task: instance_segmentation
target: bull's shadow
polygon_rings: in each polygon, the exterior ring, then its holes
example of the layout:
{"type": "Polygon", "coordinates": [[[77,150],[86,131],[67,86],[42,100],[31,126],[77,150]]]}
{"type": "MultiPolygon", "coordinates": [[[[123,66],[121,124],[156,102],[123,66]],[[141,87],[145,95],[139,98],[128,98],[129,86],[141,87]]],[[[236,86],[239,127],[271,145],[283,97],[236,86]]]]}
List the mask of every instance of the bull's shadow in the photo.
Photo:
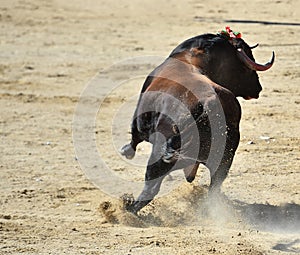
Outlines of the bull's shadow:
{"type": "Polygon", "coordinates": [[[289,203],[279,206],[267,204],[249,204],[236,200],[232,202],[234,209],[239,211],[242,217],[246,222],[254,227],[259,230],[273,232],[299,233],[300,233],[300,205],[293,203],[289,203]]]}
{"type": "MultiPolygon", "coordinates": [[[[239,201],[233,201],[233,205],[235,209],[239,211],[241,215],[243,220],[258,230],[270,232],[289,234],[300,234],[300,205],[293,203],[288,203],[282,206],[278,206],[267,204],[249,204],[239,201]]],[[[271,249],[284,252],[299,254],[300,253],[300,249],[297,247],[300,242],[300,239],[294,239],[296,240],[282,241],[277,243],[271,249]]]]}

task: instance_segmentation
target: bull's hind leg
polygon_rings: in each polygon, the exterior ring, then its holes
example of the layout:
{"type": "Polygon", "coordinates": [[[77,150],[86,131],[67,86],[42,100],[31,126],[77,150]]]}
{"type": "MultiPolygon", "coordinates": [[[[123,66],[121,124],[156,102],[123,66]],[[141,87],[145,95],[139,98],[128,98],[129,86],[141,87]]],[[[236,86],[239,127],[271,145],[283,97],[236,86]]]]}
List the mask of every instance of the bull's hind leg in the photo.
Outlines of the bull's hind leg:
{"type": "Polygon", "coordinates": [[[143,141],[144,139],[141,133],[138,131],[137,126],[137,120],[135,117],[132,123],[131,132],[132,137],[130,143],[123,146],[120,150],[121,155],[125,156],[128,159],[132,159],[135,155],[137,145],[143,141]]]}
{"type": "Polygon", "coordinates": [[[133,142],[133,140],[128,144],[124,145],[120,150],[121,155],[125,156],[127,159],[131,159],[135,156],[136,148],[136,147],[139,142],[137,143],[133,142]]]}
{"type": "Polygon", "coordinates": [[[136,213],[153,200],[153,199],[158,193],[160,189],[161,184],[164,178],[171,169],[173,165],[174,164],[166,163],[161,159],[160,158],[157,162],[153,163],[156,157],[152,153],[149,160],[150,165],[147,166],[147,169],[145,177],[145,182],[143,190],[135,202],[127,207],[126,209],[131,212],[136,213]]]}

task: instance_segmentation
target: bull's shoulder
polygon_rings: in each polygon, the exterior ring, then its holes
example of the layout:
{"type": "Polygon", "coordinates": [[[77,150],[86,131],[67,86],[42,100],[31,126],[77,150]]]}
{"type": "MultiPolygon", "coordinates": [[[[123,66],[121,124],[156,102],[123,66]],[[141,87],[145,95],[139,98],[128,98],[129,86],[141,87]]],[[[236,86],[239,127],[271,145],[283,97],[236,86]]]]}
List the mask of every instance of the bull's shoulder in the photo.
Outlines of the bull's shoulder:
{"type": "Polygon", "coordinates": [[[241,107],[239,102],[233,93],[225,88],[217,85],[213,86],[216,93],[216,100],[219,100],[222,106],[223,111],[226,118],[226,122],[231,126],[238,127],[241,117],[241,107]]]}

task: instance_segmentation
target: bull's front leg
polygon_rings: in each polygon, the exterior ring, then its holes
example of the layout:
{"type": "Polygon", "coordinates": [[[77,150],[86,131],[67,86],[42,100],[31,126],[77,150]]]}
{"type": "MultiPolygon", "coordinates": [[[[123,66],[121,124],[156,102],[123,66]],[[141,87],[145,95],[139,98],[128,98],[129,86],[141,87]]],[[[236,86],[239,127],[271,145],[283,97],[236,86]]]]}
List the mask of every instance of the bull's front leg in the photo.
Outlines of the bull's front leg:
{"type": "Polygon", "coordinates": [[[227,176],[230,168],[232,164],[236,149],[237,149],[239,142],[240,137],[239,130],[233,128],[229,129],[228,127],[228,131],[226,141],[225,149],[223,154],[222,159],[218,167],[216,168],[208,166],[207,167],[209,168],[211,176],[211,182],[209,187],[209,191],[212,193],[219,193],[221,188],[222,183],[223,183],[227,176]]]}
{"type": "Polygon", "coordinates": [[[186,180],[191,183],[194,180],[197,173],[198,168],[200,163],[196,163],[193,165],[189,165],[191,166],[186,167],[183,169],[186,180]]]}
{"type": "Polygon", "coordinates": [[[210,168],[211,176],[211,180],[209,188],[209,192],[212,193],[220,193],[222,183],[223,183],[227,176],[233,160],[233,156],[232,158],[229,158],[222,160],[219,166],[215,172],[213,174],[211,169],[210,168]]]}

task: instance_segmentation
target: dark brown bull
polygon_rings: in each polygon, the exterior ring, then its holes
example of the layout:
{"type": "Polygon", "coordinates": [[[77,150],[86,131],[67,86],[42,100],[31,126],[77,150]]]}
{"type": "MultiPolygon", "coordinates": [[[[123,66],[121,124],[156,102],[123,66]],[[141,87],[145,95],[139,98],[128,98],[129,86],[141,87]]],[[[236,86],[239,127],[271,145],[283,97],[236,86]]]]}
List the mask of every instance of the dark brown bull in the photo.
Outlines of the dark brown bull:
{"type": "Polygon", "coordinates": [[[264,71],[269,69],[274,61],[274,51],[271,61],[264,65],[257,64],[254,59],[250,47],[240,38],[228,38],[221,34],[205,34],[187,40],[175,48],[168,58],[148,76],[143,86],[132,124],[132,141],[121,149],[121,153],[129,159],[134,157],[137,145],[143,141],[148,141],[153,145],[146,172],[144,189],[136,201],[129,205],[127,209],[135,213],[149,203],[159,191],[163,178],[172,170],[183,168],[187,182],[193,182],[200,162],[209,168],[211,177],[210,191],[219,191],[222,183],[227,175],[240,140],[239,125],[241,114],[240,105],[236,97],[240,96],[246,99],[257,98],[262,89],[256,71],[264,71]]]}

